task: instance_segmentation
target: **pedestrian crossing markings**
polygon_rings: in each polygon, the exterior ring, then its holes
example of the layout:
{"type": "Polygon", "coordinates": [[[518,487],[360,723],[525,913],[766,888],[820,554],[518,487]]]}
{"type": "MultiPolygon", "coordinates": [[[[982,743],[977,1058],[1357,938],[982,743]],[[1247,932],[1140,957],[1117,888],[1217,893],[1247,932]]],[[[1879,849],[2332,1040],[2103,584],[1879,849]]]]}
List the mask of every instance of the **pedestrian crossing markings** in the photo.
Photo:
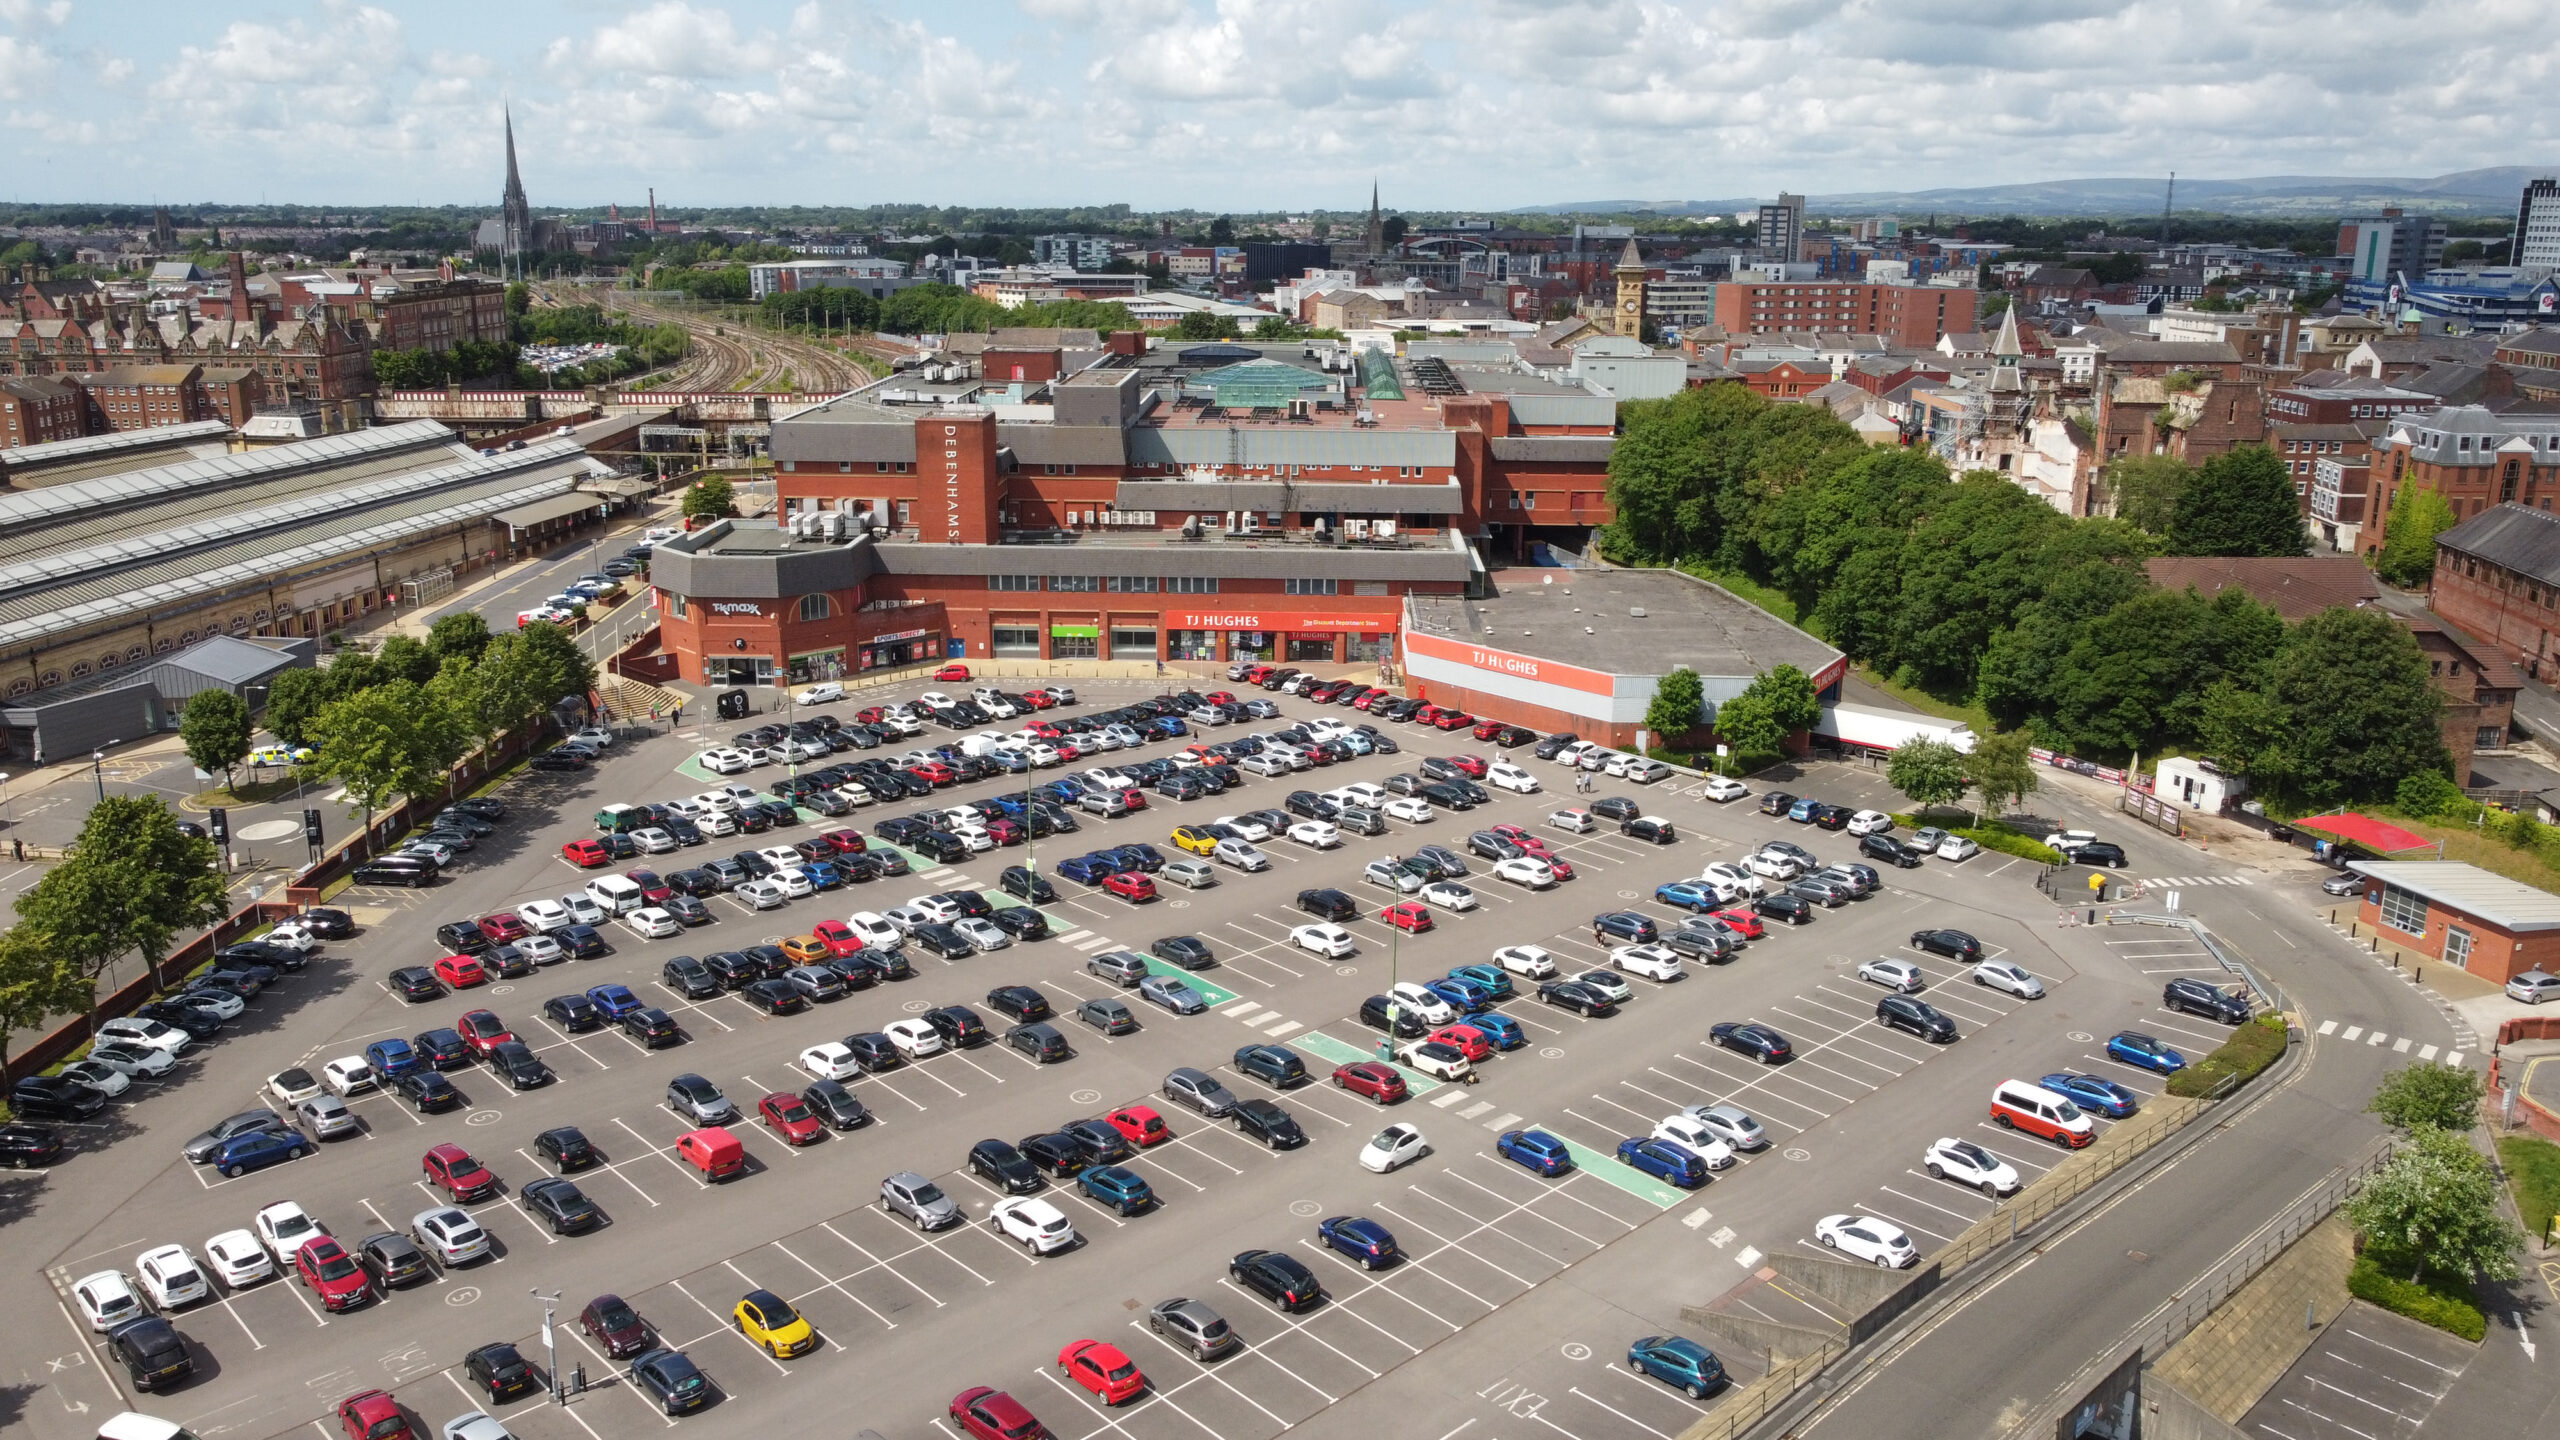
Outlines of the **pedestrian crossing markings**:
{"type": "MultiPolygon", "coordinates": [[[[2341,1022],[2333,1019],[2321,1022],[2316,1032],[2321,1037],[2335,1036],[2345,1043],[2363,1043],[2370,1047],[2378,1047],[2389,1042],[2394,1053],[2409,1054],[2415,1042],[2412,1037],[2393,1037],[2379,1030],[2370,1030],[2354,1025],[2341,1026],[2341,1022]]],[[[2442,1050],[2442,1063],[2456,1068],[2466,1064],[2467,1052],[2459,1049],[2442,1050]]],[[[2416,1048],[2416,1059],[2422,1063],[2438,1060],[2440,1048],[2432,1043],[2416,1048]]]]}

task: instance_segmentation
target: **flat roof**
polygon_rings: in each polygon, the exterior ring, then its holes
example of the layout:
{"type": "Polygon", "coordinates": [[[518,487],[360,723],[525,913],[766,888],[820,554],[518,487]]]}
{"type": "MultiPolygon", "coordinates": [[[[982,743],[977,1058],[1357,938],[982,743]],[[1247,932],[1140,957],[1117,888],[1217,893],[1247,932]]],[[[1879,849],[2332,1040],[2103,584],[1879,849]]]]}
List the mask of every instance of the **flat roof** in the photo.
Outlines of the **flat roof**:
{"type": "Polygon", "coordinates": [[[2464,863],[2440,861],[2353,861],[2347,868],[2512,932],[2560,930],[2560,895],[2464,863]]]}
{"type": "Polygon", "coordinates": [[[1516,568],[1492,572],[1496,593],[1485,600],[1443,595],[1409,595],[1408,616],[1416,631],[1613,674],[1655,675],[1683,666],[1703,676],[1754,676],[1783,662],[1814,676],[1843,657],[1841,652],[1726,590],[1673,570],[1516,568]]]}

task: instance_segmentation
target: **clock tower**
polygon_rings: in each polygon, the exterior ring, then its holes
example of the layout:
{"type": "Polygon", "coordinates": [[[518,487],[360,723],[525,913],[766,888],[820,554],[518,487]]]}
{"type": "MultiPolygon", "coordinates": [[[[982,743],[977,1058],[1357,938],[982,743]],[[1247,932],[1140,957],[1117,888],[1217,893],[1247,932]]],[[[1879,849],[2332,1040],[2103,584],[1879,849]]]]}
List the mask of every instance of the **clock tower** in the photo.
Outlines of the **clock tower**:
{"type": "Polygon", "coordinates": [[[1629,338],[1641,338],[1646,270],[1634,238],[1630,238],[1623,254],[1615,268],[1617,301],[1614,317],[1614,330],[1617,335],[1629,338]]]}

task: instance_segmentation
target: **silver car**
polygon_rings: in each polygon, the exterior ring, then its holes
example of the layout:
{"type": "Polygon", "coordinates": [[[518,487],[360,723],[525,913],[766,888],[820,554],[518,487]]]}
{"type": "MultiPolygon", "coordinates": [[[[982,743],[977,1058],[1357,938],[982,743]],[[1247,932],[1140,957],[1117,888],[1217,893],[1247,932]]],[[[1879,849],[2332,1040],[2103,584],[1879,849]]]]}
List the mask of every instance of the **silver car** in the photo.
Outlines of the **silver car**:
{"type": "Polygon", "coordinates": [[[929,1179],[913,1172],[898,1172],[882,1180],[880,1188],[882,1209],[894,1215],[903,1215],[925,1231],[939,1230],[961,1223],[965,1218],[962,1208],[929,1179]]]}
{"type": "Polygon", "coordinates": [[[1139,981],[1138,992],[1143,999],[1162,1006],[1178,1016],[1203,1012],[1207,1007],[1206,999],[1177,977],[1150,974],[1139,981]]]}
{"type": "Polygon", "coordinates": [[[1681,1113],[1737,1151],[1756,1151],[1767,1148],[1771,1142],[1760,1124],[1745,1111],[1731,1104],[1686,1107],[1681,1113]]]}
{"type": "Polygon", "coordinates": [[[300,1102],[296,1108],[297,1115],[315,1137],[325,1139],[356,1132],[359,1128],[357,1116],[338,1096],[323,1094],[300,1102]]]}
{"type": "Polygon", "coordinates": [[[846,983],[841,975],[823,966],[805,965],[795,967],[785,972],[784,978],[791,984],[795,991],[813,1002],[839,998],[846,993],[846,983]]]}
{"type": "Polygon", "coordinates": [[[467,1212],[452,1206],[443,1206],[418,1213],[411,1222],[411,1236],[420,1245],[448,1266],[465,1262],[490,1253],[490,1237],[467,1212]]]}
{"type": "Polygon", "coordinates": [[[1159,1303],[1150,1310],[1147,1321],[1150,1331],[1182,1347],[1201,1360],[1211,1359],[1237,1349],[1242,1342],[1231,1326],[1206,1303],[1186,1298],[1176,1298],[1159,1303]]]}
{"type": "Polygon", "coordinates": [[[1814,876],[1808,876],[1788,883],[1787,892],[1807,901],[1827,907],[1835,907],[1846,903],[1853,898],[1852,892],[1844,884],[1814,876]]]}
{"type": "Polygon", "coordinates": [[[1232,1112],[1238,1103],[1237,1097],[1213,1076],[1192,1067],[1180,1067],[1169,1072],[1162,1083],[1162,1093],[1169,1099],[1183,1104],[1210,1118],[1220,1118],[1232,1112]]]}
{"type": "Polygon", "coordinates": [[[1219,883],[1217,875],[1212,867],[1196,859],[1178,859],[1170,862],[1158,874],[1158,879],[1192,889],[1209,888],[1219,883]]]}

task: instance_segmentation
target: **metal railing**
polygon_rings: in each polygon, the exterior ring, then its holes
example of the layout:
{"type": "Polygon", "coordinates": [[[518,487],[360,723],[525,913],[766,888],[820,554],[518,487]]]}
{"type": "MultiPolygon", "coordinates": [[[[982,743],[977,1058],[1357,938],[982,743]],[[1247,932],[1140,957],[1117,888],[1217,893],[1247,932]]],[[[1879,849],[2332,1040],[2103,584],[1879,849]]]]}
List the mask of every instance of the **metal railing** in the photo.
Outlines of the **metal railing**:
{"type": "Polygon", "coordinates": [[[2193,935],[2220,967],[2243,980],[2263,1008],[2281,1010],[2286,1008],[2282,991],[2271,983],[2228,942],[2217,936],[2202,921],[2183,914],[2154,914],[2111,912],[2104,917],[2104,924],[2136,924],[2185,929],[2193,935]]]}

